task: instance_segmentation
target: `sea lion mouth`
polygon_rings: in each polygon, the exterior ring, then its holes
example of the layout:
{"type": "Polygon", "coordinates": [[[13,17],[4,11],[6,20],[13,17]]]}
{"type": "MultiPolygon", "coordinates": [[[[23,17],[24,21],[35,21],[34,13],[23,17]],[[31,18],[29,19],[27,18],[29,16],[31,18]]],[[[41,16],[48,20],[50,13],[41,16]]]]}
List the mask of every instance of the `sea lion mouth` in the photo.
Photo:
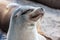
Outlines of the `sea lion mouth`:
{"type": "Polygon", "coordinates": [[[36,14],[34,15],[30,15],[31,17],[30,16],[31,19],[34,18],[38,17],[40,14],[36,14]]]}
{"type": "Polygon", "coordinates": [[[31,20],[35,21],[44,15],[42,14],[44,13],[34,13],[36,14],[31,14],[30,17],[31,20]]]}

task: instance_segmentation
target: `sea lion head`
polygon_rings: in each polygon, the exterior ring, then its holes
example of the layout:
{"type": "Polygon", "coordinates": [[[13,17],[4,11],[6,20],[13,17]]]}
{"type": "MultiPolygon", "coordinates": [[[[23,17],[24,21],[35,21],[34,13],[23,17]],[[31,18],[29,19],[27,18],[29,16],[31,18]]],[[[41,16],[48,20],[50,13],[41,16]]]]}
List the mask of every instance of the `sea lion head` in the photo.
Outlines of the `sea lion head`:
{"type": "Polygon", "coordinates": [[[14,22],[18,22],[19,24],[20,21],[24,23],[26,22],[31,23],[31,22],[35,22],[39,19],[44,15],[44,9],[40,7],[36,7],[28,6],[22,6],[18,8],[17,8],[13,14],[12,13],[12,17],[11,17],[14,22]]]}

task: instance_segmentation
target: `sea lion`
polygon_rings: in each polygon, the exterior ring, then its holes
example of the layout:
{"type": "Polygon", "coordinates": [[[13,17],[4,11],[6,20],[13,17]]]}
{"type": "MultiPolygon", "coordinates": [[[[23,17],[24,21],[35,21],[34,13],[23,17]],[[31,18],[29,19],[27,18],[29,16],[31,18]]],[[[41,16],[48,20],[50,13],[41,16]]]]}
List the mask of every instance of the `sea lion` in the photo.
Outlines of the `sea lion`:
{"type": "Polygon", "coordinates": [[[43,36],[39,34],[38,35],[37,29],[36,22],[42,17],[44,13],[42,11],[44,10],[40,10],[43,8],[38,7],[26,6],[22,6],[18,8],[12,13],[12,15],[11,16],[9,28],[7,36],[7,40],[45,40],[47,39],[43,36]]]}
{"type": "Polygon", "coordinates": [[[8,28],[9,28],[9,22],[10,22],[11,12],[13,12],[13,10],[18,4],[15,3],[12,3],[12,5],[11,5],[11,2],[8,1],[3,1],[4,0],[0,1],[0,28],[4,33],[7,33],[8,32],[8,28]],[[10,6],[9,5],[10,5],[10,6]],[[13,8],[14,7],[14,8],[13,8]]]}

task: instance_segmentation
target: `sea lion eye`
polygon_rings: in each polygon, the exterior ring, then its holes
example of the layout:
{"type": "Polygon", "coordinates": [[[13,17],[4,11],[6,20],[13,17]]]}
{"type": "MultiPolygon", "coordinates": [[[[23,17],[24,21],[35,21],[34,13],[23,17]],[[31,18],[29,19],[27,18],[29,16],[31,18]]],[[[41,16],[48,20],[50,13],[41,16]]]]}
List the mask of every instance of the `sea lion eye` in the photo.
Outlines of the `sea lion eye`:
{"type": "Polygon", "coordinates": [[[23,15],[27,13],[29,11],[31,11],[32,13],[33,9],[29,9],[25,11],[20,15],[23,15]]]}

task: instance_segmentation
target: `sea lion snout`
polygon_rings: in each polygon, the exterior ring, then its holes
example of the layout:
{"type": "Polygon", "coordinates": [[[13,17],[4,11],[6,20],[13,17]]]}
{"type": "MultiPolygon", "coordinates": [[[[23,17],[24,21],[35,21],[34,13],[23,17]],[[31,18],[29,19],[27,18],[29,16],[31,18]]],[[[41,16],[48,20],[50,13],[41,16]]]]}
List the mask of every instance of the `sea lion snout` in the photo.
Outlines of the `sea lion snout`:
{"type": "Polygon", "coordinates": [[[44,16],[44,9],[39,7],[38,9],[38,7],[32,11],[30,15],[30,19],[33,21],[36,21],[40,18],[44,16]]]}

